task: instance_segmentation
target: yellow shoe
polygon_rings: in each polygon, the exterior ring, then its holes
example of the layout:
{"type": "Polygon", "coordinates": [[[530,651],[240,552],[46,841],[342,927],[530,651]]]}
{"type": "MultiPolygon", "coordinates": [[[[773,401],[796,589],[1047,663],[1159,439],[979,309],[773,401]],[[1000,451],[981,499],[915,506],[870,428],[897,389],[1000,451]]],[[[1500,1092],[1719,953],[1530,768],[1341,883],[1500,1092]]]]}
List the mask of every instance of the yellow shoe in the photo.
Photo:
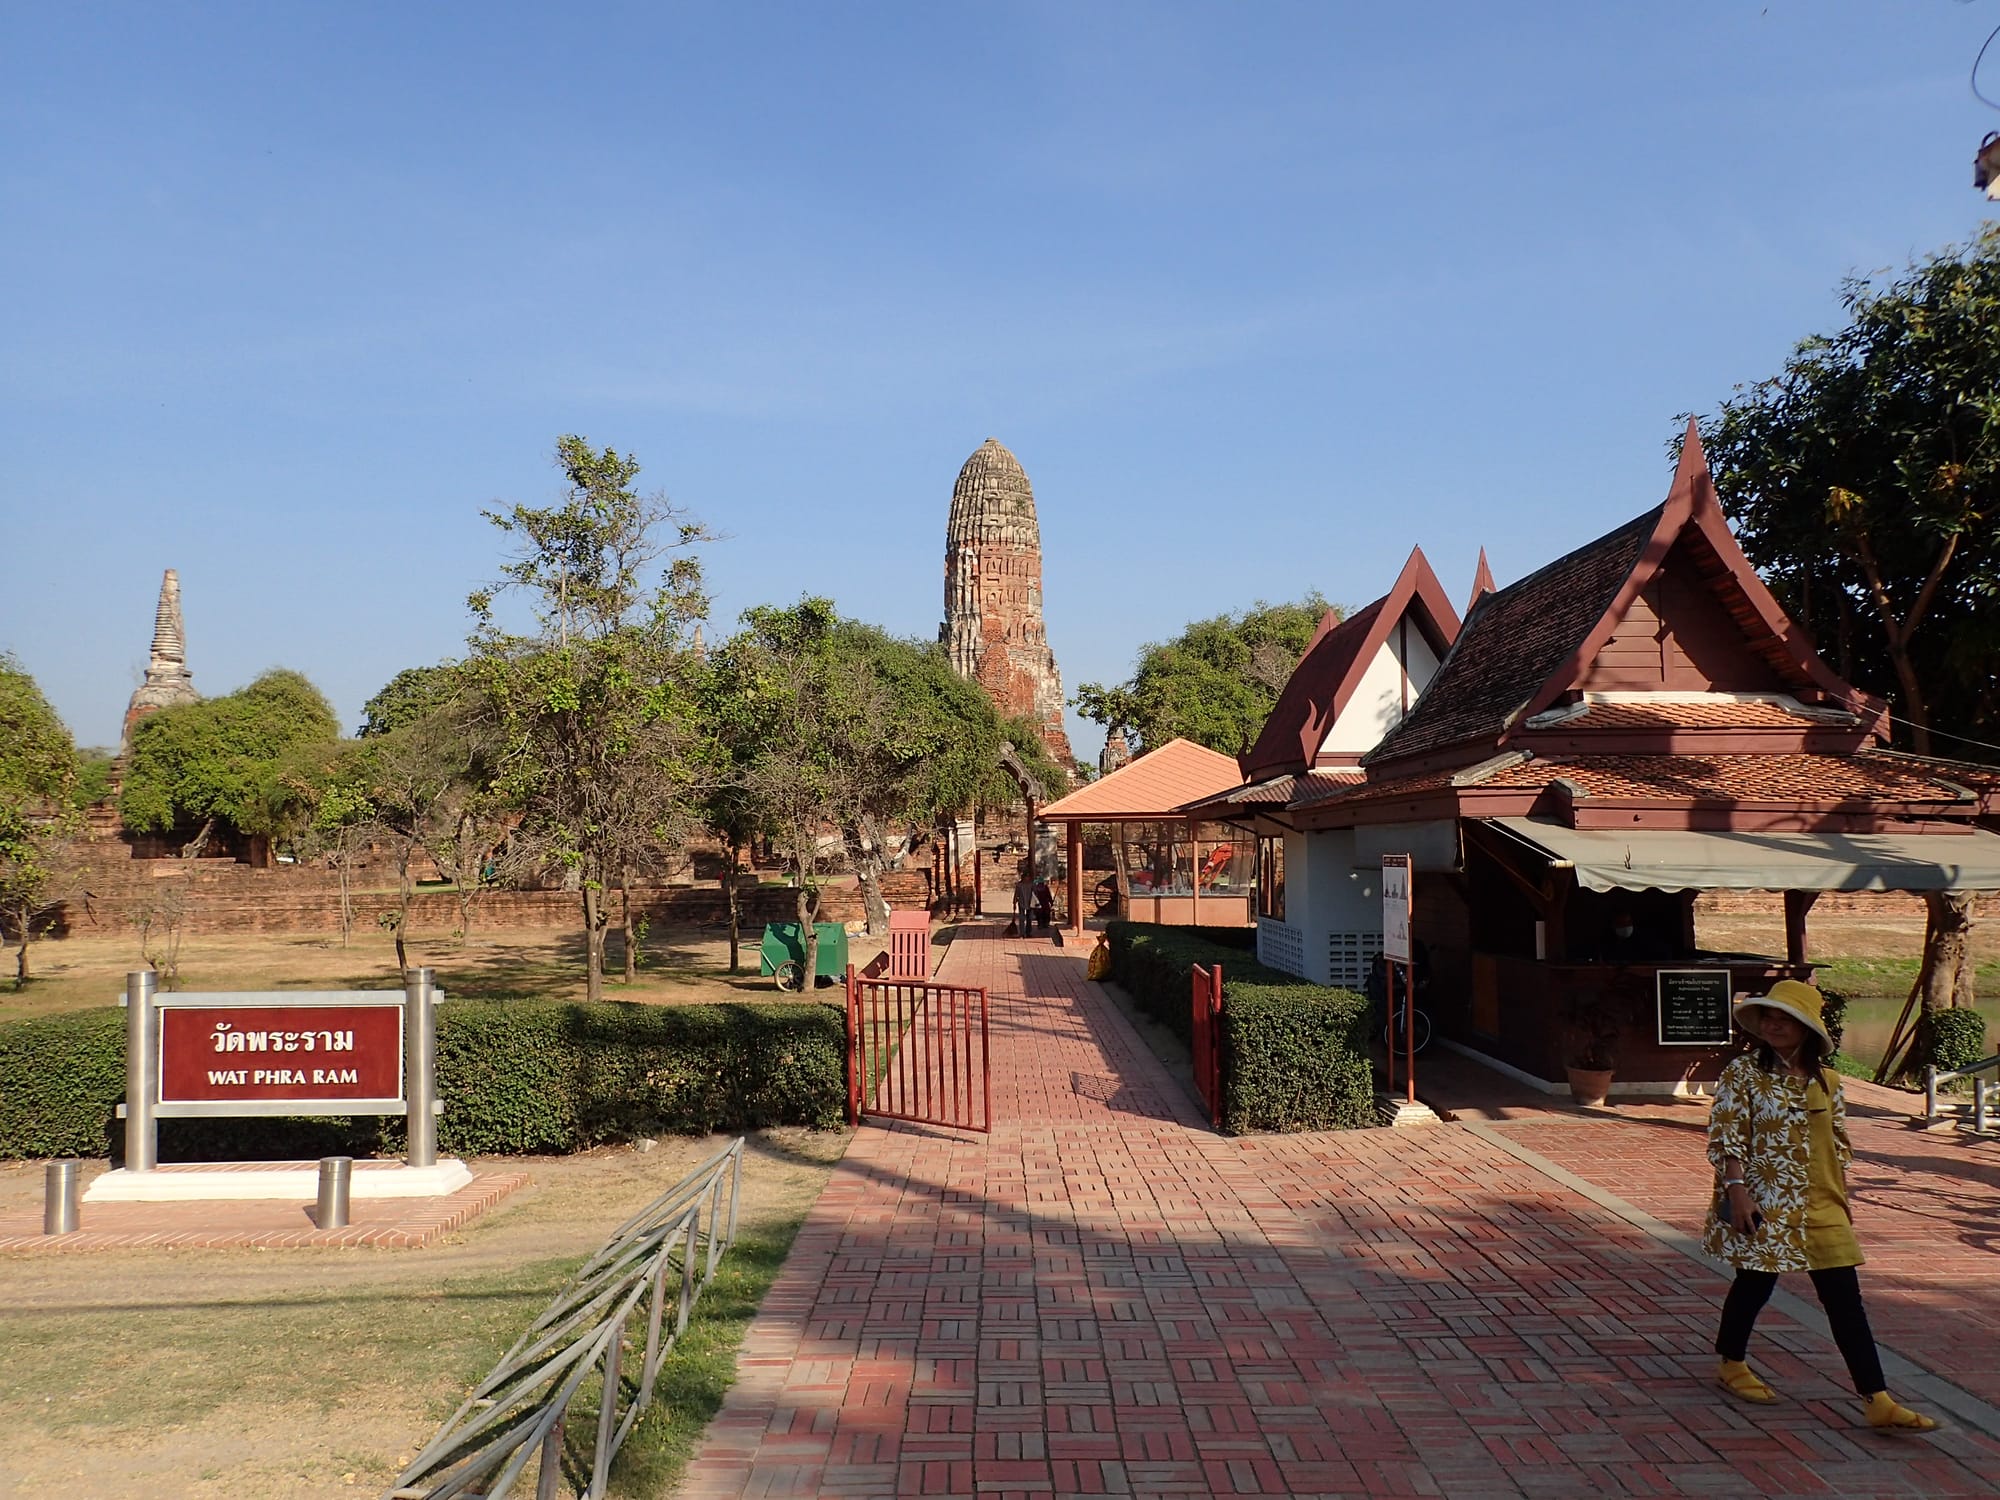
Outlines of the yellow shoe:
{"type": "Polygon", "coordinates": [[[1885,1390],[1867,1398],[1865,1411],[1869,1425],[1874,1428],[1915,1431],[1932,1431],[1939,1425],[1935,1419],[1900,1405],[1885,1390]]]}
{"type": "Polygon", "coordinates": [[[1717,1375],[1719,1383],[1732,1394],[1743,1400],[1759,1404],[1768,1404],[1778,1400],[1775,1391],[1749,1368],[1746,1362],[1724,1360],[1719,1365],[1717,1375]]]}

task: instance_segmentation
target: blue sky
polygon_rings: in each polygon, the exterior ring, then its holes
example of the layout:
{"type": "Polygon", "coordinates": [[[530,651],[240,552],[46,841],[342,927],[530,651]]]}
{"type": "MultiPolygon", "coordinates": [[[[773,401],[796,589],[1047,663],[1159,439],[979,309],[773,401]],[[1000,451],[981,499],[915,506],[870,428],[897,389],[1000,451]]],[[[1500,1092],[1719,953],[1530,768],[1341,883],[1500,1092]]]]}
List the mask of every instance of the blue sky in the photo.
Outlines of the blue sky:
{"type": "MultiPolygon", "coordinates": [[[[0,5],[0,549],[0,633],[85,743],[109,743],[146,656],[160,570],[180,569],[196,686],[224,693],[275,664],[304,670],[353,727],[362,702],[396,671],[461,649],[467,591],[494,576],[502,551],[480,508],[554,499],[553,441],[567,431],[637,454],[650,484],[731,537],[707,550],[717,634],[747,605],[817,593],[899,634],[935,636],[948,496],[959,464],[990,434],[1023,460],[1041,506],[1048,632],[1067,685],[1124,677],[1142,643],[1259,598],[1372,599],[1418,542],[1460,599],[1483,543],[1503,584],[1660,499],[1675,419],[1775,370],[1798,337],[1838,323],[1838,281],[1973,234],[1991,207],[1969,187],[1973,148],[2000,118],[1970,97],[1966,75],[2000,0],[1784,0],[1675,6],[1311,5],[38,5],[0,5]]],[[[1072,719],[1080,752],[1102,736],[1072,719]]]]}

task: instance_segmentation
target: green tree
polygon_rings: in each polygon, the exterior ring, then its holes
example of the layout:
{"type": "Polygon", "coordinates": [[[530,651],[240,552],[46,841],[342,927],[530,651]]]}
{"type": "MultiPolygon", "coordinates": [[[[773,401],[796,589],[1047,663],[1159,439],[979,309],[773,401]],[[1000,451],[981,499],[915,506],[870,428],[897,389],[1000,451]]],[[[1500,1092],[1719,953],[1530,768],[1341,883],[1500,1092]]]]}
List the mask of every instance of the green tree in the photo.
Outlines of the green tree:
{"type": "Polygon", "coordinates": [[[286,833],[294,811],[287,784],[279,773],[287,755],[303,746],[331,743],[338,738],[337,720],[323,695],[301,674],[283,669],[267,672],[246,687],[227,696],[164,709],[136,725],[119,807],[124,826],[132,831],[187,839],[185,853],[197,855],[219,829],[278,839],[286,833]]]}
{"type": "Polygon", "coordinates": [[[1990,668],[2000,647],[2000,347],[2000,224],[1969,245],[1949,247],[1884,280],[1850,279],[1841,293],[1849,325],[1800,342],[1779,375],[1737,391],[1700,429],[1719,495],[1744,548],[1791,614],[1826,644],[1843,674],[1890,699],[1914,750],[1930,754],[1934,724],[1954,725],[1953,741],[1979,759],[1977,740],[2000,742],[2000,682],[1990,668]]]}
{"type": "Polygon", "coordinates": [[[1002,746],[1020,742],[1022,760],[1046,792],[1064,786],[1063,773],[1048,760],[1032,725],[1003,723],[985,692],[955,674],[939,647],[895,639],[875,627],[840,618],[826,599],[808,598],[789,608],[761,607],[744,612],[744,629],[719,649],[712,664],[710,720],[734,772],[712,800],[711,825],[737,837],[770,834],[792,868],[811,973],[818,954],[811,924],[818,911],[818,874],[829,861],[843,861],[857,874],[872,929],[886,925],[887,909],[879,883],[885,859],[913,827],[926,830],[983,802],[995,806],[1014,799],[1014,782],[1002,766],[1002,746]]]}
{"type": "Polygon", "coordinates": [[[358,742],[329,740],[309,742],[292,748],[281,759],[271,779],[292,814],[287,835],[302,858],[324,862],[338,877],[342,947],[350,944],[353,925],[352,875],[356,861],[377,825],[377,810],[371,798],[367,771],[358,742]]]}
{"type": "Polygon", "coordinates": [[[518,837],[580,888],[586,936],[587,997],[601,1000],[608,910],[605,899],[648,850],[681,842],[697,823],[703,737],[696,720],[701,662],[690,635],[707,608],[695,546],[708,537],[704,527],[659,497],[636,492],[637,460],[565,435],[555,454],[567,488],[560,505],[485,513],[517,547],[499,582],[468,599],[476,621],[465,671],[489,718],[495,746],[495,788],[524,814],[518,837]],[[528,597],[538,626],[527,634],[509,631],[496,613],[498,597],[511,590],[528,597]]]}
{"type": "Polygon", "coordinates": [[[1108,729],[1134,730],[1143,746],[1154,747],[1180,736],[1225,754],[1239,754],[1251,746],[1329,606],[1316,592],[1298,603],[1271,605],[1260,601],[1246,611],[1194,622],[1175,640],[1143,646],[1132,679],[1110,686],[1090,682],[1079,686],[1074,702],[1081,714],[1108,729]]]}
{"type": "Polygon", "coordinates": [[[464,673],[460,662],[446,662],[437,665],[404,669],[364,704],[359,736],[364,739],[386,734],[448,707],[461,697],[464,687],[464,673]]]}
{"type": "Polygon", "coordinates": [[[24,987],[30,977],[30,948],[36,928],[67,895],[74,869],[70,854],[82,822],[73,801],[78,763],[73,739],[32,678],[11,655],[0,653],[0,922],[17,943],[16,988],[24,987]]]}
{"type": "MultiPolygon", "coordinates": [[[[1991,226],[1975,241],[1919,259],[1899,274],[1848,280],[1841,295],[1848,326],[1801,341],[1779,375],[1740,390],[1700,429],[1719,495],[1747,554],[1794,618],[1825,642],[1841,674],[1888,699],[1911,749],[1926,755],[1947,723],[1955,756],[1990,760],[2000,732],[2000,525],[2000,226],[1991,226]]],[[[1923,1009],[1908,1066],[1921,1068],[1933,1051],[1931,1017],[1947,1006],[1973,1004],[1969,896],[1933,892],[1917,985],[1923,1009]]]]}
{"type": "Polygon", "coordinates": [[[80,810],[108,801],[111,796],[113,771],[116,763],[116,752],[102,747],[92,747],[78,750],[77,761],[78,772],[72,796],[73,803],[80,810]]]}

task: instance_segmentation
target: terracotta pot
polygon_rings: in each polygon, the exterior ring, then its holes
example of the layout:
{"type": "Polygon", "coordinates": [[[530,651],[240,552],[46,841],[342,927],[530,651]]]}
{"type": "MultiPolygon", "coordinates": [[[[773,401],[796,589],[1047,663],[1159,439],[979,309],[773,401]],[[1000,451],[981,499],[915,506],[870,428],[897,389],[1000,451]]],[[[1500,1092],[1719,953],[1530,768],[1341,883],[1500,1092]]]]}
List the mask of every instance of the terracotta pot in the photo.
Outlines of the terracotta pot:
{"type": "Polygon", "coordinates": [[[1611,1069],[1599,1070],[1568,1067],[1566,1071],[1572,1097],[1577,1104],[1587,1106],[1600,1106],[1605,1104],[1614,1073],[1611,1069]]]}

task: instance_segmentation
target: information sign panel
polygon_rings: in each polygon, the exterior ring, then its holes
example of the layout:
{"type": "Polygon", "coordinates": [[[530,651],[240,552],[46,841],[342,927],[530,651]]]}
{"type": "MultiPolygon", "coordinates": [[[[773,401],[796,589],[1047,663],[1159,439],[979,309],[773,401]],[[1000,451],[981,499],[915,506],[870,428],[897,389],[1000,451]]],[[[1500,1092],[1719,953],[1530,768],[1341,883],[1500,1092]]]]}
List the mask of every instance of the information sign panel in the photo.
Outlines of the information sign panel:
{"type": "Polygon", "coordinates": [[[1729,1043],[1732,1030],[1731,1004],[1732,978],[1728,969],[1658,970],[1657,974],[1658,1040],[1662,1046],[1717,1046],[1729,1043]]]}
{"type": "Polygon", "coordinates": [[[1383,956],[1389,960],[1406,964],[1412,961],[1410,912],[1412,876],[1410,855],[1382,855],[1383,956]]]}
{"type": "Polygon", "coordinates": [[[162,1006],[159,1025],[160,1069],[159,1101],[162,1105],[231,1103],[312,1105],[338,1101],[387,1101],[400,1111],[402,1090],[403,1006],[396,1000],[378,1004],[162,1006]]]}

